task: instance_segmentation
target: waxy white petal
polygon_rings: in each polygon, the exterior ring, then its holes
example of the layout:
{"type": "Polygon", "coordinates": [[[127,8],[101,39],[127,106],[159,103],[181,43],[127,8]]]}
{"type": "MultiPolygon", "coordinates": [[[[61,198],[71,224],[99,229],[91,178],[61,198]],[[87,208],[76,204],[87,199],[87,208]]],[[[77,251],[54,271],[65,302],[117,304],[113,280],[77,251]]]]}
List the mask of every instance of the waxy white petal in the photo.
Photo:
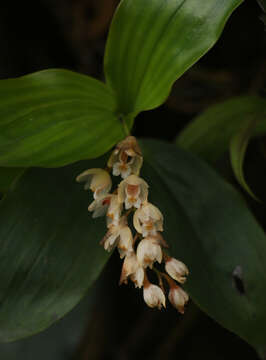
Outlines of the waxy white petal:
{"type": "Polygon", "coordinates": [[[120,232],[120,237],[118,245],[118,250],[120,254],[120,258],[123,258],[127,255],[133,252],[133,238],[132,233],[129,227],[127,226],[123,228],[122,228],[120,232]]]}
{"type": "Polygon", "coordinates": [[[139,265],[135,252],[133,251],[126,256],[124,260],[121,273],[120,282],[119,282],[120,284],[125,283],[127,283],[127,280],[128,276],[129,276],[136,272],[139,267],[139,265]]]}
{"type": "Polygon", "coordinates": [[[155,285],[149,283],[148,285],[144,285],[143,292],[144,300],[148,306],[152,308],[156,307],[160,310],[162,306],[165,307],[165,300],[166,302],[165,296],[162,290],[159,286],[155,285]]]}
{"type": "Polygon", "coordinates": [[[109,227],[112,225],[118,225],[118,221],[119,222],[122,210],[122,205],[118,200],[118,196],[116,195],[111,195],[110,198],[110,204],[108,208],[107,215],[108,218],[107,227],[109,227]]]}
{"type": "Polygon", "coordinates": [[[141,267],[139,267],[136,271],[136,272],[131,275],[130,278],[133,283],[134,283],[136,288],[141,288],[143,286],[144,278],[144,269],[141,267]]]}
{"type": "Polygon", "coordinates": [[[153,238],[146,238],[142,240],[141,240],[138,246],[137,251],[137,257],[139,262],[144,268],[148,267],[152,268],[154,262],[156,261],[160,263],[161,263],[162,259],[162,252],[161,247],[157,241],[153,238]]]}
{"type": "Polygon", "coordinates": [[[179,312],[183,314],[184,312],[184,307],[187,302],[188,302],[189,298],[188,294],[180,287],[176,285],[171,287],[168,296],[168,298],[171,303],[179,312]]]}
{"type": "Polygon", "coordinates": [[[111,195],[106,195],[108,196],[103,196],[95,200],[89,205],[88,210],[88,211],[93,212],[92,218],[96,218],[105,215],[107,211],[110,204],[110,201],[111,195]]]}
{"type": "Polygon", "coordinates": [[[125,207],[128,209],[133,206],[138,207],[142,204],[147,200],[148,192],[148,185],[144,180],[139,177],[135,175],[130,175],[124,180],[119,184],[118,191],[118,198],[121,203],[125,202],[125,207]]]}
{"type": "Polygon", "coordinates": [[[189,273],[189,271],[186,265],[182,262],[174,258],[169,257],[165,262],[165,269],[168,274],[174,279],[180,283],[184,283],[186,281],[186,277],[189,273]]]}
{"type": "Polygon", "coordinates": [[[85,171],[79,175],[77,176],[76,181],[79,182],[85,182],[84,189],[86,190],[91,189],[94,193],[94,198],[97,199],[105,195],[110,191],[112,184],[111,178],[108,172],[102,169],[94,168],[85,171]]]}
{"type": "Polygon", "coordinates": [[[135,213],[133,219],[133,223],[136,230],[144,236],[152,235],[156,235],[157,230],[158,231],[163,231],[163,216],[159,209],[157,207],[150,203],[147,202],[141,206],[135,213]]]}

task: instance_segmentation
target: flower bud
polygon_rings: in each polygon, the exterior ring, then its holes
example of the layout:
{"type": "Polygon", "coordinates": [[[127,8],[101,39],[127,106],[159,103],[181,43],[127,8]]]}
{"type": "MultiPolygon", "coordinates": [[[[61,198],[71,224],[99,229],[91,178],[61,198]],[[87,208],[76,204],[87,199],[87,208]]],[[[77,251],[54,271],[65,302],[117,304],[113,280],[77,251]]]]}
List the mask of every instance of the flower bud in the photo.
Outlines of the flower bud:
{"type": "Polygon", "coordinates": [[[162,306],[165,307],[165,296],[162,290],[159,286],[151,284],[152,283],[147,282],[146,281],[144,285],[143,292],[144,300],[148,306],[152,308],[156,307],[160,310],[162,306]]]}
{"type": "Polygon", "coordinates": [[[186,265],[180,261],[174,258],[170,257],[168,257],[165,262],[165,269],[166,271],[172,278],[180,283],[184,283],[186,281],[186,277],[189,273],[188,269],[186,265]]]}
{"type": "Polygon", "coordinates": [[[143,286],[144,278],[144,269],[141,267],[139,267],[136,271],[136,272],[131,275],[130,278],[133,283],[134,283],[136,288],[141,288],[143,286]]]}
{"type": "Polygon", "coordinates": [[[180,287],[176,285],[172,285],[174,286],[171,286],[168,296],[168,298],[171,303],[179,312],[183,314],[184,312],[184,307],[187,302],[188,302],[189,298],[186,292],[180,287]]]}
{"type": "Polygon", "coordinates": [[[118,196],[116,195],[111,195],[110,198],[110,204],[108,208],[107,215],[108,219],[107,223],[107,227],[109,227],[112,225],[118,225],[122,209],[122,205],[118,200],[118,196]]]}
{"type": "Polygon", "coordinates": [[[119,284],[121,285],[123,283],[127,284],[127,278],[138,270],[139,266],[139,265],[135,252],[133,251],[126,255],[125,259],[124,260],[121,273],[120,280],[119,284]]]}
{"type": "Polygon", "coordinates": [[[156,239],[151,237],[149,239],[148,237],[142,240],[141,240],[137,248],[137,257],[139,262],[144,268],[148,267],[152,268],[154,262],[156,261],[160,263],[161,263],[162,259],[162,252],[161,247],[156,239]]]}
{"type": "Polygon", "coordinates": [[[122,217],[119,221],[118,225],[112,225],[110,226],[108,231],[102,240],[101,240],[100,244],[103,245],[104,249],[108,251],[109,252],[116,246],[121,236],[121,232],[123,237],[124,232],[127,232],[128,235],[129,233],[124,229],[127,229],[127,227],[130,233],[131,233],[130,229],[128,228],[124,217],[122,217]]]}
{"type": "Polygon", "coordinates": [[[133,252],[133,238],[132,233],[129,227],[128,226],[124,226],[126,227],[122,228],[119,234],[120,238],[118,244],[118,250],[120,254],[120,258],[122,259],[123,258],[127,255],[133,252]]]}
{"type": "Polygon", "coordinates": [[[145,236],[152,235],[156,235],[157,231],[163,231],[163,216],[159,209],[155,206],[150,203],[147,202],[140,208],[135,212],[133,220],[134,225],[135,229],[145,237],[145,236]]]}
{"type": "Polygon", "coordinates": [[[98,198],[91,203],[88,208],[88,211],[93,212],[92,218],[96,218],[105,215],[107,211],[111,201],[111,196],[113,195],[108,195],[106,196],[102,196],[98,198]]]}
{"type": "Polygon", "coordinates": [[[134,206],[134,207],[138,208],[147,200],[148,192],[148,185],[144,180],[139,177],[135,175],[131,175],[128,177],[119,184],[118,191],[118,199],[121,203],[125,202],[125,208],[128,209],[134,206]]]}
{"type": "Polygon", "coordinates": [[[94,168],[93,169],[89,169],[77,176],[76,181],[79,182],[85,182],[84,189],[86,190],[91,189],[94,193],[94,198],[97,199],[105,195],[107,195],[110,190],[112,186],[112,183],[111,178],[108,172],[102,169],[94,168]]]}
{"type": "Polygon", "coordinates": [[[129,136],[117,144],[115,149],[112,153],[108,161],[108,168],[112,168],[115,163],[118,162],[125,163],[127,162],[127,158],[128,156],[133,157],[138,156],[142,157],[141,150],[139,146],[135,137],[133,136],[129,136]]]}

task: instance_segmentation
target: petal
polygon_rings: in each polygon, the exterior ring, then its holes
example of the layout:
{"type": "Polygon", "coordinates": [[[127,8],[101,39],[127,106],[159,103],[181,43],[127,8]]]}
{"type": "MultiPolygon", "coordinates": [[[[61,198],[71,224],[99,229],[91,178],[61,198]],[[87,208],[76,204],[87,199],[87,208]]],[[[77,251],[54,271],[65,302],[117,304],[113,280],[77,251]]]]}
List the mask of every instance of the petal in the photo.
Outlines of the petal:
{"type": "Polygon", "coordinates": [[[136,210],[133,217],[133,224],[135,228],[138,233],[142,233],[142,228],[139,216],[141,212],[141,208],[137,210],[136,210]]]}
{"type": "Polygon", "coordinates": [[[131,168],[132,174],[139,175],[141,167],[142,167],[143,161],[143,157],[141,156],[137,155],[133,157],[129,163],[129,164],[131,168]]]}
{"type": "Polygon", "coordinates": [[[112,174],[115,176],[119,176],[121,172],[120,169],[120,164],[121,163],[117,162],[113,165],[113,169],[112,174]]]}
{"type": "Polygon", "coordinates": [[[118,200],[121,204],[122,203],[125,201],[126,195],[125,190],[127,183],[126,185],[126,180],[128,179],[123,180],[119,185],[118,188],[118,200]]]}
{"type": "Polygon", "coordinates": [[[128,166],[123,170],[121,171],[121,175],[123,179],[125,179],[130,175],[132,171],[130,166],[128,166]]]}

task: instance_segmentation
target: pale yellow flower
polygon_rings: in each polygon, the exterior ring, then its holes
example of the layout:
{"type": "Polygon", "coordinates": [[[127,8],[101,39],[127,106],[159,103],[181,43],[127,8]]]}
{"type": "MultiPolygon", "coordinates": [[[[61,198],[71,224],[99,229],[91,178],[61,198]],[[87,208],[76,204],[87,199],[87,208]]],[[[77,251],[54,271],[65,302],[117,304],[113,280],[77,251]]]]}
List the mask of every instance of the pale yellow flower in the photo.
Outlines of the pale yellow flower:
{"type": "Polygon", "coordinates": [[[87,190],[89,189],[93,191],[94,195],[94,198],[97,199],[109,193],[110,189],[111,191],[112,183],[111,178],[108,172],[102,169],[97,168],[93,168],[85,171],[78,175],[76,179],[77,182],[85,182],[84,189],[87,190]]]}
{"type": "Polygon", "coordinates": [[[165,261],[165,269],[168,274],[174,279],[180,283],[184,283],[186,281],[186,277],[189,273],[189,271],[186,265],[182,262],[176,259],[171,257],[167,257],[167,258],[165,261]]]}
{"type": "Polygon", "coordinates": [[[179,312],[183,314],[184,312],[184,307],[186,303],[187,303],[189,299],[188,295],[182,288],[177,285],[172,285],[174,286],[171,286],[168,296],[168,298],[170,302],[179,312]]]}
{"type": "Polygon", "coordinates": [[[156,235],[157,230],[158,231],[163,231],[163,216],[159,209],[155,206],[150,203],[145,203],[135,212],[133,220],[134,225],[135,229],[145,237],[149,235],[156,235]]]}
{"type": "Polygon", "coordinates": [[[88,208],[88,211],[93,212],[92,217],[92,218],[96,218],[105,215],[107,211],[109,206],[110,206],[111,198],[112,195],[104,195],[100,197],[99,197],[90,204],[88,208]]]}
{"type": "Polygon", "coordinates": [[[159,286],[147,282],[144,283],[143,292],[144,300],[148,306],[152,308],[156,307],[159,309],[163,308],[162,307],[162,306],[165,307],[165,300],[166,302],[165,296],[162,290],[159,286]]]}
{"type": "Polygon", "coordinates": [[[143,286],[144,278],[144,271],[143,267],[139,266],[137,270],[130,276],[131,281],[134,283],[136,288],[141,288],[143,286]]]}
{"type": "Polygon", "coordinates": [[[123,263],[120,280],[120,284],[125,283],[127,284],[127,279],[130,275],[135,274],[139,267],[139,264],[136,255],[134,251],[133,251],[129,253],[128,253],[125,258],[123,263]]]}
{"type": "Polygon", "coordinates": [[[139,177],[135,175],[131,175],[128,177],[119,184],[118,189],[118,198],[121,203],[125,202],[125,208],[128,209],[132,207],[139,208],[146,200],[147,202],[148,190],[148,185],[144,180],[139,177]]]}
{"type": "Polygon", "coordinates": [[[118,225],[120,218],[123,206],[118,200],[118,196],[113,194],[111,195],[110,196],[110,202],[107,213],[107,227],[109,227],[112,225],[118,225]]]}
{"type": "Polygon", "coordinates": [[[156,261],[161,264],[162,258],[162,251],[161,247],[156,239],[157,238],[149,237],[146,238],[140,241],[137,248],[137,257],[139,262],[144,268],[148,267],[152,268],[154,262],[156,261]]]}

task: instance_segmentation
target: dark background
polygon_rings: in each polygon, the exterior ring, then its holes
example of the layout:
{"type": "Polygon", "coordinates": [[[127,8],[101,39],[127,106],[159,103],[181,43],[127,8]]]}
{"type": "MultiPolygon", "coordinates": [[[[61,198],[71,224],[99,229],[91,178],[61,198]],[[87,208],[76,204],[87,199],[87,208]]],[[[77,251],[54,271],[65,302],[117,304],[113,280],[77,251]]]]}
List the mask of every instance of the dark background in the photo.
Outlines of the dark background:
{"type": "MultiPolygon", "coordinates": [[[[187,360],[200,358],[209,359],[257,359],[256,353],[245,343],[236,336],[221,327],[201,312],[195,304],[190,303],[184,316],[178,315],[176,311],[170,308],[162,311],[148,309],[144,304],[141,293],[129,286],[118,286],[121,263],[115,253],[101,277],[88,297],[64,319],[45,332],[32,338],[7,345],[0,345],[0,359],[7,360],[19,359],[24,360],[42,359],[57,360],[114,359],[122,360],[141,359],[180,359],[187,360]]],[[[15,77],[48,68],[66,68],[87,74],[103,80],[102,65],[105,42],[111,18],[118,0],[60,0],[10,1],[2,0],[0,6],[0,78],[15,77]]],[[[134,134],[138,136],[148,136],[172,141],[181,129],[196,115],[210,105],[233,96],[249,92],[256,92],[264,95],[264,86],[266,75],[266,49],[264,24],[261,20],[262,10],[254,0],[247,0],[230,18],[220,39],[213,49],[177,81],[169,98],[165,104],[157,109],[139,115],[134,126],[134,134]]]]}

